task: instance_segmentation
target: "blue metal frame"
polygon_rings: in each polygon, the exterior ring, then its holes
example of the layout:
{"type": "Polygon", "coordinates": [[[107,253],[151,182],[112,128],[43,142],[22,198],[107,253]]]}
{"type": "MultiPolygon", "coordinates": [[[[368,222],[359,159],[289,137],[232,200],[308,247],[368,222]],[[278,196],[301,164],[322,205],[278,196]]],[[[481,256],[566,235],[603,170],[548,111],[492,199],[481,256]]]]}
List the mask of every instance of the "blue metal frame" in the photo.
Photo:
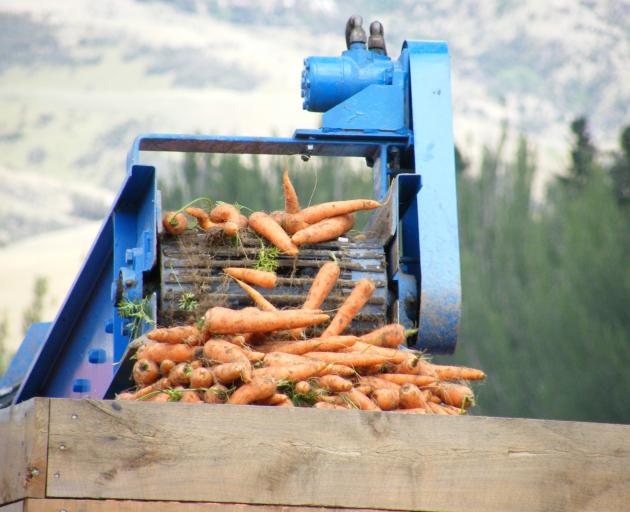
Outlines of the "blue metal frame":
{"type": "Polygon", "coordinates": [[[420,331],[410,344],[436,352],[453,352],[457,338],[461,298],[454,158],[451,118],[450,67],[448,48],[444,42],[405,42],[398,62],[356,44],[339,58],[309,57],[303,78],[305,105],[315,110],[327,108],[321,130],[298,130],[292,138],[217,137],[159,134],[142,135],[136,139],[127,157],[127,178],[61,310],[47,332],[40,330],[28,338],[28,353],[38,350],[14,401],[21,401],[37,395],[103,398],[130,340],[128,321],[118,316],[117,303],[122,299],[137,300],[152,296],[145,286],[145,274],[156,266],[159,205],[154,168],[140,164],[140,151],[157,151],[355,157],[364,157],[374,168],[374,196],[385,203],[384,245],[387,252],[390,284],[398,296],[391,306],[400,321],[408,326],[417,323],[420,331]],[[403,160],[391,156],[404,155],[403,160]]]}

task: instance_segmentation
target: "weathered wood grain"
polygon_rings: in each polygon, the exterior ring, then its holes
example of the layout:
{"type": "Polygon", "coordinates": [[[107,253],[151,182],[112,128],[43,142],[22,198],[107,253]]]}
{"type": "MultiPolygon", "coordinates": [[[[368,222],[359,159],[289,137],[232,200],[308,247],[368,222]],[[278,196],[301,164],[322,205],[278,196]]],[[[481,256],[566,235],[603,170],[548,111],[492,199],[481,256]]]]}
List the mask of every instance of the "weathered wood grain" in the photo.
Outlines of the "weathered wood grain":
{"type": "MultiPolygon", "coordinates": [[[[58,512],[62,511],[71,512],[344,512],[348,512],[347,509],[312,507],[301,507],[274,505],[258,505],[214,503],[193,503],[158,501],[103,500],[79,499],[27,499],[25,503],[25,508],[7,511],[5,512],[58,512]]],[[[375,509],[353,509],[353,512],[380,512],[375,509]]],[[[0,507],[0,512],[6,511],[0,507]]]]}
{"type": "Polygon", "coordinates": [[[630,426],[497,418],[421,416],[384,413],[233,406],[59,400],[52,399],[51,410],[47,497],[105,498],[319,506],[361,508],[456,511],[510,511],[623,510],[630,502],[630,426]]]}
{"type": "Polygon", "coordinates": [[[49,400],[38,398],[4,409],[0,410],[0,504],[9,503],[27,497],[45,497],[47,453],[49,400]]]}

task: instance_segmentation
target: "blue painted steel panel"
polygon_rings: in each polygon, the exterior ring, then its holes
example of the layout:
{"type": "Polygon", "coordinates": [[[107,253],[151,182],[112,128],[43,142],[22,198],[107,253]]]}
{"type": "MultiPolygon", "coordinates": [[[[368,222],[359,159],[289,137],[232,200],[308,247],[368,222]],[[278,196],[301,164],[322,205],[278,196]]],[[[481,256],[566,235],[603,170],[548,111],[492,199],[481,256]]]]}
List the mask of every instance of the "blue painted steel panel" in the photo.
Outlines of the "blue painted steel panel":
{"type": "Polygon", "coordinates": [[[411,101],[413,117],[414,151],[416,172],[422,175],[423,187],[418,196],[417,205],[418,233],[410,229],[404,231],[404,236],[413,238],[408,243],[419,244],[421,273],[420,284],[419,338],[423,346],[434,352],[450,352],[454,350],[459,328],[461,301],[460,268],[453,138],[452,127],[450,72],[450,60],[446,42],[409,42],[405,43],[409,53],[411,80],[411,101]]]}
{"type": "Polygon", "coordinates": [[[9,365],[4,374],[0,380],[0,395],[20,384],[25,378],[35,355],[40,349],[51,327],[51,322],[32,323],[26,333],[23,340],[18,349],[13,356],[9,365]]]}

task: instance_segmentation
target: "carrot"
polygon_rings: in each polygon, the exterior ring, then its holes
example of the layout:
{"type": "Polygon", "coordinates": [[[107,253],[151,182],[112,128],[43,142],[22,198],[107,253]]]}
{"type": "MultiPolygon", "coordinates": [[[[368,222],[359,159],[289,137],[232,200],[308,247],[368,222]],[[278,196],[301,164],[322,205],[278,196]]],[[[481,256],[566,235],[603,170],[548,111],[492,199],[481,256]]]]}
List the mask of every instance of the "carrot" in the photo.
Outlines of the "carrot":
{"type": "Polygon", "coordinates": [[[157,402],[167,402],[171,401],[170,395],[166,393],[155,393],[157,394],[151,396],[144,401],[157,402]]]}
{"type": "Polygon", "coordinates": [[[346,410],[349,408],[346,406],[328,403],[323,401],[319,402],[315,403],[314,407],[320,409],[341,410],[346,410]]]}
{"type": "Polygon", "coordinates": [[[212,362],[227,363],[239,362],[248,366],[250,365],[249,360],[241,348],[233,344],[221,339],[210,339],[204,344],[203,351],[206,358],[212,362]]]}
{"type": "Polygon", "coordinates": [[[134,381],[139,385],[146,386],[155,382],[159,376],[159,367],[155,362],[147,359],[138,359],[133,367],[132,373],[134,381]]]}
{"type": "Polygon", "coordinates": [[[314,351],[334,351],[352,346],[359,339],[354,336],[332,336],[325,339],[319,338],[315,338],[307,340],[287,341],[276,341],[266,342],[256,348],[262,352],[269,352],[273,351],[299,355],[314,351]]]}
{"type": "Polygon", "coordinates": [[[480,370],[471,368],[463,367],[440,365],[427,363],[430,369],[434,371],[437,376],[440,380],[483,380],[486,376],[484,372],[480,370]]]}
{"type": "Polygon", "coordinates": [[[216,384],[204,391],[203,398],[206,403],[215,404],[219,404],[223,403],[227,400],[228,394],[228,389],[224,386],[220,384],[216,384]]]}
{"type": "MultiPolygon", "coordinates": [[[[311,285],[304,303],[301,309],[316,309],[320,308],[334,287],[340,275],[340,268],[337,263],[331,261],[324,264],[320,268],[311,285]]],[[[293,337],[298,338],[303,334],[304,329],[296,329],[292,331],[293,337]]]]}
{"type": "Polygon", "coordinates": [[[250,384],[245,384],[237,389],[228,399],[228,403],[233,404],[245,405],[259,400],[263,400],[270,397],[276,393],[276,384],[274,380],[270,378],[255,378],[250,384]]]}
{"type": "Polygon", "coordinates": [[[380,410],[380,408],[362,392],[354,388],[347,392],[341,393],[339,395],[346,399],[357,408],[363,410],[380,410]]]}
{"type": "Polygon", "coordinates": [[[211,210],[210,215],[210,219],[212,222],[219,223],[231,222],[238,225],[240,221],[240,213],[238,209],[233,205],[224,203],[217,206],[211,210]]]}
{"type": "Polygon", "coordinates": [[[193,370],[189,363],[182,362],[176,365],[169,373],[168,378],[172,386],[188,385],[190,382],[193,370]]]}
{"type": "Polygon", "coordinates": [[[360,376],[358,380],[360,384],[366,384],[370,385],[375,389],[388,389],[397,391],[400,389],[400,385],[378,377],[374,376],[360,376]]]}
{"type": "Polygon", "coordinates": [[[164,376],[168,374],[173,367],[174,367],[176,363],[169,359],[166,359],[161,362],[159,366],[160,372],[160,374],[164,376]]]}
{"type": "Polygon", "coordinates": [[[356,371],[351,367],[345,365],[339,364],[328,364],[317,374],[321,376],[328,375],[337,375],[343,377],[352,377],[356,375],[356,371]]]}
{"type": "Polygon", "coordinates": [[[128,400],[126,401],[132,400],[136,400],[135,395],[134,393],[130,392],[122,392],[120,393],[115,395],[115,399],[118,400],[128,400]]]}
{"type": "Polygon", "coordinates": [[[319,378],[318,381],[319,386],[329,391],[334,392],[340,392],[349,391],[353,387],[352,382],[342,377],[335,375],[326,375],[319,378]]]}
{"type": "Polygon", "coordinates": [[[263,212],[253,212],[249,218],[249,226],[257,233],[269,241],[282,252],[290,256],[297,256],[298,252],[298,248],[292,241],[280,225],[270,216],[263,212]]]}
{"type": "Polygon", "coordinates": [[[373,391],[372,396],[376,403],[380,409],[385,410],[390,410],[397,409],[399,405],[400,398],[399,397],[398,391],[391,389],[385,389],[381,388],[373,391]]]}
{"type": "Polygon", "coordinates": [[[357,353],[318,352],[307,352],[305,356],[320,360],[328,363],[337,364],[342,364],[354,367],[361,367],[370,366],[376,364],[381,364],[388,361],[387,357],[376,355],[357,353]]]}
{"type": "Polygon", "coordinates": [[[196,391],[188,390],[184,390],[182,393],[182,397],[179,401],[183,403],[201,403],[203,402],[196,391]]]}
{"type": "Polygon", "coordinates": [[[297,246],[308,244],[313,244],[336,239],[344,234],[354,226],[355,219],[353,214],[348,214],[335,217],[327,218],[302,229],[293,234],[291,238],[292,242],[297,246]]]}
{"type": "Polygon", "coordinates": [[[264,355],[263,361],[264,365],[268,367],[273,366],[291,366],[297,364],[312,364],[314,361],[311,359],[297,355],[279,352],[270,352],[264,355]]]}
{"type": "Polygon", "coordinates": [[[363,384],[357,384],[354,388],[366,395],[370,395],[374,390],[372,386],[371,385],[363,384]]]}
{"type": "Polygon", "coordinates": [[[361,341],[368,344],[383,347],[396,348],[400,345],[404,344],[406,339],[404,326],[398,324],[390,324],[361,336],[361,341]]]}
{"type": "Polygon", "coordinates": [[[238,225],[239,230],[241,230],[247,228],[248,224],[248,219],[245,215],[241,214],[239,214],[239,216],[237,220],[233,220],[234,223],[238,225]]]}
{"type": "Polygon", "coordinates": [[[297,195],[289,176],[288,167],[285,166],[283,177],[283,186],[285,201],[285,211],[290,214],[298,213],[301,209],[297,195]]]}
{"type": "Polygon", "coordinates": [[[350,353],[358,353],[374,355],[380,355],[387,358],[389,362],[396,364],[400,363],[408,357],[407,353],[401,350],[370,345],[359,341],[351,346],[343,349],[339,352],[350,353]]]}
{"type": "Polygon", "coordinates": [[[239,379],[243,380],[243,382],[247,382],[251,381],[251,367],[241,362],[233,362],[231,363],[226,363],[217,365],[212,368],[212,374],[216,382],[222,384],[230,384],[239,379]]]}
{"type": "Polygon", "coordinates": [[[187,226],[187,219],[183,213],[177,213],[169,211],[165,213],[162,222],[164,229],[170,234],[174,235],[178,235],[182,234],[185,230],[187,226]]]}
{"type": "Polygon", "coordinates": [[[409,383],[421,387],[430,385],[434,383],[435,379],[431,377],[419,375],[399,374],[392,374],[385,373],[377,375],[379,378],[402,385],[409,383]]]}
{"type": "Polygon", "coordinates": [[[436,414],[443,415],[449,415],[449,414],[443,407],[438,404],[431,402],[427,402],[427,408],[432,412],[436,414]]]}
{"type": "Polygon", "coordinates": [[[233,236],[237,234],[239,230],[238,224],[234,223],[236,222],[226,221],[228,222],[223,223],[222,228],[225,235],[229,236],[233,236]]]}
{"type": "Polygon", "coordinates": [[[268,377],[278,380],[285,379],[294,382],[305,380],[317,375],[324,365],[313,364],[298,364],[291,366],[277,366],[253,369],[254,378],[264,378],[268,377]]]}
{"type": "Polygon", "coordinates": [[[186,343],[190,345],[197,345],[201,343],[202,339],[202,335],[196,326],[192,325],[188,325],[186,326],[179,326],[167,328],[161,328],[155,329],[147,333],[147,337],[151,340],[158,342],[175,344],[180,343],[186,343]]]}
{"type": "Polygon", "coordinates": [[[156,382],[137,391],[136,391],[134,395],[135,399],[140,399],[149,394],[158,391],[162,390],[169,389],[171,386],[170,382],[168,378],[162,378],[156,382]]]}
{"type": "Polygon", "coordinates": [[[280,393],[275,393],[267,399],[260,400],[255,403],[262,405],[266,405],[277,406],[283,405],[287,401],[291,401],[287,395],[280,393]]]}
{"type": "Polygon", "coordinates": [[[195,352],[195,347],[185,344],[173,344],[153,342],[144,345],[139,348],[136,353],[138,358],[145,358],[160,363],[167,359],[176,363],[190,361],[194,358],[195,352]]]}
{"type": "Polygon", "coordinates": [[[341,334],[351,322],[359,311],[368,301],[376,288],[372,280],[364,279],[358,281],[350,294],[346,299],[329,325],[321,335],[324,338],[341,334]]]}
{"type": "Polygon", "coordinates": [[[228,267],[223,269],[225,273],[234,278],[243,281],[247,283],[265,288],[275,288],[277,281],[277,275],[273,272],[272,272],[240,267],[228,267]]]}
{"type": "Polygon", "coordinates": [[[256,351],[246,348],[243,349],[243,350],[246,356],[251,363],[262,361],[265,355],[263,352],[256,351]]]}
{"type": "Polygon", "coordinates": [[[474,393],[468,386],[452,383],[440,383],[434,390],[435,392],[446,404],[458,407],[468,407],[474,404],[474,393]]]}
{"type": "Polygon", "coordinates": [[[272,216],[284,230],[288,235],[292,235],[303,229],[307,228],[309,224],[299,218],[299,215],[282,212],[278,212],[279,215],[272,216]]]}
{"type": "Polygon", "coordinates": [[[368,210],[380,207],[380,203],[373,200],[355,199],[353,200],[339,201],[323,203],[302,209],[299,214],[300,218],[309,224],[313,224],[327,218],[335,217],[363,210],[368,210]]]}
{"type": "Polygon", "coordinates": [[[433,368],[433,366],[421,357],[417,355],[415,356],[411,355],[399,364],[395,369],[396,373],[400,373],[418,375],[424,375],[437,378],[437,375],[433,368]]]}
{"type": "Polygon", "coordinates": [[[319,392],[316,397],[318,402],[325,402],[331,404],[346,406],[347,409],[347,402],[343,398],[338,395],[328,395],[323,392],[319,392]]]}
{"type": "Polygon", "coordinates": [[[250,297],[255,303],[258,308],[262,311],[270,312],[277,311],[277,308],[272,304],[260,293],[249,285],[238,279],[234,278],[237,283],[250,297]]]}
{"type": "Polygon", "coordinates": [[[201,208],[195,207],[190,207],[183,210],[188,214],[196,219],[198,224],[200,228],[206,231],[215,226],[215,225],[210,219],[209,215],[206,211],[201,208]]]}
{"type": "Polygon", "coordinates": [[[412,384],[403,384],[399,390],[400,404],[401,408],[410,409],[425,407],[427,403],[423,393],[416,385],[412,384]]]}
{"type": "Polygon", "coordinates": [[[304,394],[308,394],[311,390],[312,388],[308,381],[300,381],[295,384],[295,388],[294,388],[296,393],[304,394]]]}
{"type": "Polygon", "coordinates": [[[329,317],[323,314],[312,311],[296,310],[287,310],[271,312],[236,310],[220,307],[213,307],[206,312],[204,319],[204,331],[209,332],[228,334],[255,332],[269,332],[277,330],[289,329],[319,324],[326,321],[329,317]]]}
{"type": "Polygon", "coordinates": [[[213,375],[210,370],[204,367],[201,367],[193,369],[190,379],[190,384],[191,388],[205,388],[210,387],[213,383],[213,375]]]}

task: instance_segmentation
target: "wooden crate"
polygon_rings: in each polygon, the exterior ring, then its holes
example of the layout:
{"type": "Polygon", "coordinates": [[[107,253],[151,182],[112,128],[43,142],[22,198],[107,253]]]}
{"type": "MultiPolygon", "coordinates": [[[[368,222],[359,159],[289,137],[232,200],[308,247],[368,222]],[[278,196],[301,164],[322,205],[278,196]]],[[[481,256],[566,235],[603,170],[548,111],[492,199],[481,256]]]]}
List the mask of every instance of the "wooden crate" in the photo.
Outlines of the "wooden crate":
{"type": "Polygon", "coordinates": [[[630,506],[630,426],[500,418],[405,415],[391,413],[168,403],[121,402],[38,398],[0,412],[0,506],[0,512],[89,512],[163,511],[186,512],[269,511],[308,512],[344,508],[368,510],[500,511],[627,510],[630,506]]]}

